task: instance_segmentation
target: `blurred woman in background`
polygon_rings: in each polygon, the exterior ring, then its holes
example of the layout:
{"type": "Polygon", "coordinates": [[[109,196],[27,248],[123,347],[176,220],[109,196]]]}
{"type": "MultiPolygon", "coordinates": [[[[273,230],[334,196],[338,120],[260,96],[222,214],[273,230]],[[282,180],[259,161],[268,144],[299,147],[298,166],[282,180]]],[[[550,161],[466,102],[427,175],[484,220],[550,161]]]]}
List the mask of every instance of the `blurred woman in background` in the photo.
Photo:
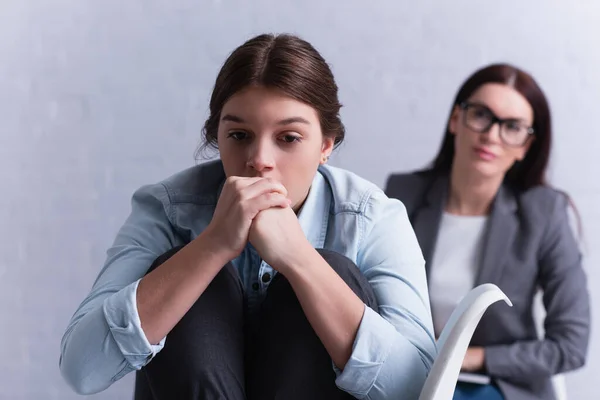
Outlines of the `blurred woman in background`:
{"type": "Polygon", "coordinates": [[[569,200],[567,195],[548,186],[545,177],[551,146],[552,135],[550,110],[543,92],[531,76],[514,66],[499,63],[480,69],[467,79],[459,90],[453,103],[440,151],[429,168],[414,173],[390,175],[385,193],[404,202],[425,257],[435,333],[439,336],[453,309],[470,289],[484,283],[494,283],[508,295],[515,307],[494,304],[484,315],[474,335],[463,364],[463,371],[486,374],[492,379],[489,385],[459,383],[454,399],[492,399],[525,400],[554,398],[551,376],[578,368],[585,364],[590,328],[590,312],[586,278],[578,245],[570,227],[567,211],[569,200]],[[543,301],[547,314],[544,322],[545,336],[539,341],[532,311],[533,299],[539,288],[543,291],[543,301]]]}

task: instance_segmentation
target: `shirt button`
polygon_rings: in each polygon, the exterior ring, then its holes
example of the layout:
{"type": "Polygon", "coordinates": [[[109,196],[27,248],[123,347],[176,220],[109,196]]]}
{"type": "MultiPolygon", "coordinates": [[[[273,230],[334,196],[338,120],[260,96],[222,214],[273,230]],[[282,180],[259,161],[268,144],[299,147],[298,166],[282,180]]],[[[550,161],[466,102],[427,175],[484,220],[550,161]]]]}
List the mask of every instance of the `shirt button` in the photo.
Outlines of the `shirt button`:
{"type": "Polygon", "coordinates": [[[252,284],[252,289],[256,291],[259,289],[259,284],[256,282],[252,284]]]}
{"type": "Polygon", "coordinates": [[[268,283],[271,279],[271,277],[270,273],[266,272],[268,273],[263,274],[262,278],[262,282],[264,283],[268,283]]]}

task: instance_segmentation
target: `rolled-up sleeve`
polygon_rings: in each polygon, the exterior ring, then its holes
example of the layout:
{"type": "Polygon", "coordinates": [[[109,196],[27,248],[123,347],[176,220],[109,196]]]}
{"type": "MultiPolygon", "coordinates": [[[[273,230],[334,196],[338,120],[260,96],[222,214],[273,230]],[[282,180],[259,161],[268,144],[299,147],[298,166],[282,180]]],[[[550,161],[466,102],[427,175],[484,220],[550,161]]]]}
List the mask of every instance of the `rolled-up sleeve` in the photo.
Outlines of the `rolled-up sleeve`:
{"type": "Polygon", "coordinates": [[[103,305],[103,312],[108,326],[116,344],[127,362],[132,369],[139,369],[148,363],[164,346],[165,337],[156,345],[151,345],[147,339],[141,327],[141,323],[137,309],[136,298],[137,287],[139,283],[139,280],[106,299],[103,305]]]}
{"type": "Polygon", "coordinates": [[[404,206],[400,201],[388,198],[383,192],[375,192],[366,205],[365,214],[367,219],[357,259],[357,264],[373,288],[379,305],[378,311],[366,307],[354,344],[352,354],[343,371],[336,370],[338,387],[360,399],[381,399],[400,398],[408,400],[418,398],[436,354],[436,350],[427,287],[424,259],[404,206]]]}
{"type": "Polygon", "coordinates": [[[155,345],[150,344],[142,329],[137,308],[136,293],[139,282],[157,257],[173,247],[181,244],[174,232],[168,218],[169,204],[167,191],[162,184],[143,186],[133,196],[131,213],[119,231],[112,247],[108,250],[105,264],[94,284],[90,293],[79,306],[70,321],[61,342],[60,370],[64,378],[75,391],[81,394],[98,393],[128,373],[146,365],[164,346],[165,338],[155,345]]]}

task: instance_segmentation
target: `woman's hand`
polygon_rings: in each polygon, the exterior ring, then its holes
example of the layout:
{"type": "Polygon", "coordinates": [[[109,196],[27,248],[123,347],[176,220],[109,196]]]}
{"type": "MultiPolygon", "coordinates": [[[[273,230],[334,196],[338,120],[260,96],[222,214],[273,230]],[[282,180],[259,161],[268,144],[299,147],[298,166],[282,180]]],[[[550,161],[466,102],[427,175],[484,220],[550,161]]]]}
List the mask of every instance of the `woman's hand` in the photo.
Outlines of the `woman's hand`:
{"type": "Polygon", "coordinates": [[[475,372],[484,369],[485,351],[483,347],[468,347],[462,366],[462,370],[466,372],[475,372]]]}
{"type": "Polygon", "coordinates": [[[259,212],[255,218],[250,228],[249,239],[262,259],[275,269],[285,274],[285,269],[293,265],[298,265],[311,247],[303,232],[298,219],[292,208],[288,207],[270,208],[259,212]]]}
{"type": "Polygon", "coordinates": [[[220,195],[213,218],[206,230],[211,242],[215,249],[228,255],[229,260],[234,259],[242,252],[248,241],[249,231],[254,219],[261,211],[273,208],[278,208],[282,209],[289,208],[289,201],[287,197],[287,189],[280,183],[268,178],[229,177],[226,181],[220,195]]]}

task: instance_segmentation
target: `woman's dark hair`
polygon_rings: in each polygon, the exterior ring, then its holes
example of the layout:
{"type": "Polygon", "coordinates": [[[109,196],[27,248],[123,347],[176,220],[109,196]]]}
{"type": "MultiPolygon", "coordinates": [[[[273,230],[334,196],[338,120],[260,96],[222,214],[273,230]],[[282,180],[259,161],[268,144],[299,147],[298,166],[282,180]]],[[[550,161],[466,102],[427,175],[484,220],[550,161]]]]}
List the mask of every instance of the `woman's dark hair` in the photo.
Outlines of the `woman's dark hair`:
{"type": "Polygon", "coordinates": [[[516,67],[508,64],[493,64],[478,70],[467,79],[460,88],[455,98],[446,127],[445,135],[440,149],[431,167],[434,172],[441,173],[449,173],[451,169],[455,152],[454,137],[449,130],[449,122],[455,107],[466,101],[483,85],[489,83],[497,83],[507,85],[513,88],[526,98],[534,111],[534,139],[524,159],[516,163],[510,168],[505,177],[505,183],[519,190],[526,190],[535,186],[546,184],[546,170],[549,159],[552,139],[551,118],[549,106],[544,93],[535,81],[532,76],[516,67]]]}
{"type": "MultiPolygon", "coordinates": [[[[549,106],[545,95],[531,75],[512,65],[503,63],[490,65],[476,71],[462,84],[454,100],[448,121],[442,145],[429,170],[435,174],[449,174],[451,170],[455,152],[454,137],[449,130],[449,122],[455,107],[466,101],[483,85],[489,83],[497,83],[507,85],[513,88],[526,98],[534,111],[534,139],[523,160],[516,162],[507,172],[503,182],[513,189],[523,191],[541,185],[547,185],[546,176],[546,171],[550,155],[552,138],[551,117],[549,106]]],[[[583,237],[581,219],[573,201],[567,193],[563,192],[576,215],[578,236],[583,237]]]]}
{"type": "Polygon", "coordinates": [[[287,34],[276,35],[262,34],[247,41],[232,52],[223,65],[216,79],[210,102],[210,114],[204,125],[202,132],[203,140],[199,152],[207,148],[217,149],[217,134],[221,112],[225,103],[240,90],[250,86],[261,86],[280,90],[289,96],[314,108],[318,113],[323,134],[334,137],[336,147],[344,140],[345,130],[339,115],[341,105],[338,99],[338,88],[330,68],[324,59],[312,45],[296,36],[287,34]]]}

